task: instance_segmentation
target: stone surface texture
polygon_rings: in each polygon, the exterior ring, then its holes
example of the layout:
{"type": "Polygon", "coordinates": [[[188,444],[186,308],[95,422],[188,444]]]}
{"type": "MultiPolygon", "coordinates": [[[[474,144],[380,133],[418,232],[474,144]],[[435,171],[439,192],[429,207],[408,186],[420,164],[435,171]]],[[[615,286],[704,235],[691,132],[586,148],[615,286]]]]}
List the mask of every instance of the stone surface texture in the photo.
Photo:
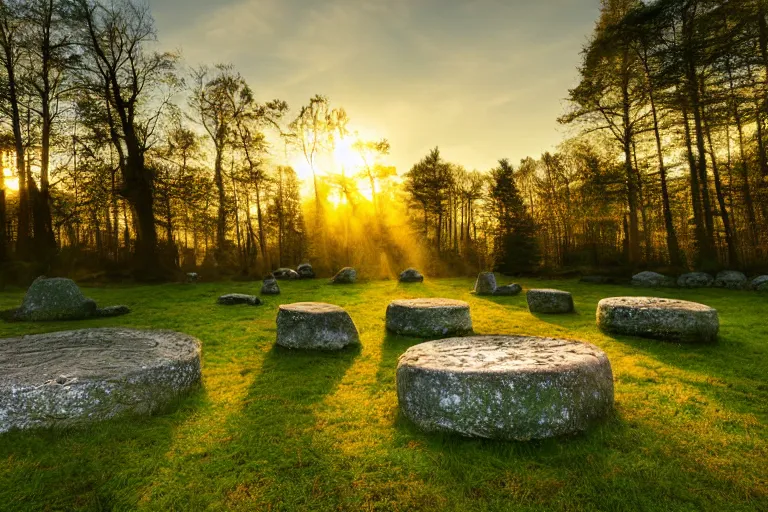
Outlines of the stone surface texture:
{"type": "Polygon", "coordinates": [[[413,268],[409,268],[400,273],[399,278],[399,282],[407,283],[424,282],[424,276],[417,270],[413,268]]]}
{"type": "Polygon", "coordinates": [[[389,331],[402,335],[427,338],[469,334],[473,329],[469,304],[463,301],[438,298],[424,298],[420,299],[404,299],[392,301],[387,307],[386,316],[386,326],[389,331]]]}
{"type": "Polygon", "coordinates": [[[532,289],[527,292],[527,301],[530,312],[534,313],[559,314],[570,313],[574,311],[574,304],[572,296],[569,292],[552,289],[532,289]]]}
{"type": "Polygon", "coordinates": [[[221,305],[239,305],[243,304],[255,306],[262,304],[258,297],[251,295],[236,293],[231,293],[220,296],[217,300],[217,303],[221,305]]]}
{"type": "Polygon", "coordinates": [[[487,296],[491,295],[495,292],[497,285],[496,281],[495,276],[492,272],[482,272],[477,276],[476,282],[474,286],[474,290],[475,294],[483,296],[487,296]]]}
{"type": "Polygon", "coordinates": [[[280,290],[279,285],[277,281],[274,277],[268,277],[263,280],[262,288],[260,293],[264,295],[280,295],[280,290]]]}
{"type": "Polygon", "coordinates": [[[716,310],[705,305],[688,301],[650,297],[615,297],[601,300],[598,304],[596,316],[598,328],[610,333],[637,336],[688,343],[711,343],[716,341],[719,328],[718,314],[716,310]]]}
{"type": "Polygon", "coordinates": [[[199,384],[201,376],[200,365],[200,342],[193,337],[172,331],[148,331],[120,328],[101,328],[40,334],[0,340],[0,431],[45,427],[64,427],[94,422],[129,414],[149,414],[162,409],[199,384]]]}
{"type": "Polygon", "coordinates": [[[356,282],[357,278],[357,273],[355,269],[351,267],[343,267],[331,280],[331,284],[351,284],[356,282]]]}
{"type": "Polygon", "coordinates": [[[753,290],[760,291],[768,291],[768,275],[764,275],[756,277],[752,280],[750,285],[753,290]]]}
{"type": "Polygon", "coordinates": [[[694,272],[681,275],[677,280],[677,286],[683,288],[698,288],[711,287],[713,284],[715,279],[709,274],[702,272],[694,272]]]}
{"type": "Polygon", "coordinates": [[[518,284],[514,283],[508,285],[500,286],[496,288],[493,294],[495,296],[514,296],[519,295],[522,291],[522,287],[518,284]]]}
{"type": "Polygon", "coordinates": [[[33,321],[47,321],[83,319],[94,315],[97,309],[94,301],[84,296],[74,281],[64,278],[47,278],[40,276],[30,286],[24,298],[21,306],[16,313],[16,318],[20,320],[33,321]]]}
{"type": "Polygon", "coordinates": [[[316,277],[312,266],[308,263],[303,263],[297,266],[296,271],[300,278],[305,279],[310,279],[316,277]]]}
{"type": "Polygon", "coordinates": [[[715,279],[714,284],[715,287],[736,290],[741,290],[747,288],[749,283],[747,277],[742,272],[734,271],[723,271],[718,273],[715,279]]]}
{"type": "Polygon", "coordinates": [[[298,272],[292,269],[288,268],[279,268],[272,273],[275,278],[279,280],[293,280],[300,279],[300,276],[298,272]]]}
{"type": "Polygon", "coordinates": [[[440,431],[457,433],[464,436],[513,440],[524,440],[546,438],[585,430],[591,423],[606,416],[612,410],[614,395],[612,369],[605,353],[591,344],[560,339],[519,336],[478,336],[427,342],[410,348],[399,359],[396,376],[399,405],[405,416],[425,431],[440,431]]]}
{"type": "Polygon", "coordinates": [[[631,283],[633,286],[644,287],[670,287],[675,285],[675,280],[672,278],[655,272],[645,271],[637,274],[633,275],[631,283]]]}
{"type": "Polygon", "coordinates": [[[359,337],[357,329],[348,313],[339,306],[324,303],[310,302],[297,303],[280,305],[277,317],[277,344],[286,348],[299,349],[332,350],[339,350],[349,345],[359,343],[359,337]]]}

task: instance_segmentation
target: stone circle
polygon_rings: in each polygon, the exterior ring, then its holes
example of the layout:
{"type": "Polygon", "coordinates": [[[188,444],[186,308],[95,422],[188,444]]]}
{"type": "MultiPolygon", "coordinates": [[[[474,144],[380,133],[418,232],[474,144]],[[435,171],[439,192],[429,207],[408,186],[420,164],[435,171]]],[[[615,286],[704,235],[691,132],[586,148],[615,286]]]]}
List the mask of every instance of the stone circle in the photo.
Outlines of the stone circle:
{"type": "Polygon", "coordinates": [[[612,408],[614,399],[613,377],[610,363],[605,353],[594,345],[569,340],[523,336],[476,336],[427,342],[410,348],[399,359],[396,376],[399,405],[405,416],[423,430],[453,432],[464,436],[513,440],[524,440],[546,438],[585,430],[592,422],[607,416],[612,408]]]}
{"type": "Polygon", "coordinates": [[[713,284],[715,279],[709,274],[702,272],[693,272],[691,273],[684,274],[677,278],[677,286],[683,288],[700,288],[711,287],[713,284]]]}
{"type": "Polygon", "coordinates": [[[483,272],[478,275],[474,287],[474,293],[478,295],[483,296],[493,295],[496,289],[497,285],[496,281],[495,276],[492,272],[483,272]]]}
{"type": "Polygon", "coordinates": [[[244,304],[249,305],[256,306],[262,304],[259,298],[253,295],[242,294],[238,293],[231,293],[220,296],[217,300],[217,303],[221,305],[227,305],[227,306],[244,304]]]}
{"type": "Polygon", "coordinates": [[[339,350],[349,345],[359,343],[359,336],[356,326],[347,312],[339,306],[324,303],[312,302],[297,303],[280,305],[277,317],[277,344],[287,348],[298,349],[339,350]]]}
{"type": "Polygon", "coordinates": [[[0,345],[0,431],[45,427],[64,427],[95,422],[129,414],[151,414],[166,407],[179,397],[198,385],[201,377],[200,362],[200,342],[191,336],[167,330],[150,331],[121,328],[101,328],[57,332],[3,339],[0,345]]]}
{"type": "Polygon", "coordinates": [[[386,316],[386,328],[390,331],[401,335],[426,338],[451,336],[471,333],[473,329],[469,304],[463,301],[439,298],[422,298],[420,299],[404,299],[392,301],[387,307],[386,316]]]}
{"type": "Polygon", "coordinates": [[[601,300],[598,304],[596,316],[598,328],[610,333],[646,337],[655,339],[676,341],[688,343],[711,343],[716,341],[719,328],[719,320],[717,311],[709,306],[693,302],[672,299],[651,297],[614,297],[601,300]]]}
{"type": "Polygon", "coordinates": [[[357,278],[357,273],[355,269],[351,267],[345,267],[340,270],[337,273],[331,280],[331,284],[351,284],[356,282],[357,278]]]}
{"type": "Polygon", "coordinates": [[[571,293],[564,291],[553,289],[532,289],[527,292],[526,297],[530,312],[534,313],[555,314],[562,314],[574,312],[574,303],[571,293]]]}
{"type": "Polygon", "coordinates": [[[408,283],[424,282],[424,276],[417,270],[413,268],[409,268],[400,273],[399,278],[399,282],[408,283]]]}
{"type": "Polygon", "coordinates": [[[279,285],[276,279],[272,276],[268,276],[263,280],[263,284],[260,293],[264,295],[280,295],[280,290],[279,285]]]}
{"type": "Polygon", "coordinates": [[[651,271],[646,271],[633,275],[631,283],[633,286],[644,287],[669,287],[674,286],[675,280],[667,276],[651,271]]]}
{"type": "Polygon", "coordinates": [[[714,287],[736,290],[741,290],[747,288],[748,282],[746,275],[741,272],[735,271],[722,271],[717,274],[714,283],[714,287]]]}

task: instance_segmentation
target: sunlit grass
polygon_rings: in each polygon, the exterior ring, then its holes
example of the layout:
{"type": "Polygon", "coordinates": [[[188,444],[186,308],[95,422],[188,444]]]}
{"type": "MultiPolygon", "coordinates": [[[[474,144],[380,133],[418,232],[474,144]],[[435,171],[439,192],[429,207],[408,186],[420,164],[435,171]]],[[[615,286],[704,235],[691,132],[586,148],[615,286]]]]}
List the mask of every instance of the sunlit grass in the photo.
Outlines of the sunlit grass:
{"type": "MultiPolygon", "coordinates": [[[[4,336],[85,327],[117,325],[177,329],[203,340],[204,388],[166,415],[110,422],[80,431],[13,433],[0,437],[0,509],[239,510],[768,510],[768,333],[766,296],[746,292],[663,290],[658,295],[701,301],[720,310],[721,336],[718,345],[696,347],[601,334],[594,326],[595,303],[604,296],[638,294],[638,289],[583,285],[572,282],[522,281],[525,287],[556,287],[574,292],[577,315],[532,317],[527,311],[524,296],[486,299],[470,295],[470,279],[446,279],[405,286],[391,280],[342,287],[327,285],[325,280],[282,283],[283,294],[260,307],[220,307],[214,301],[222,292],[257,292],[258,282],[88,288],[85,293],[101,304],[127,303],[135,312],[125,317],[84,322],[37,324],[0,324],[4,336]],[[616,382],[616,412],[609,420],[583,435],[528,443],[507,443],[423,434],[398,414],[394,372],[398,356],[418,340],[386,334],[384,327],[385,306],[392,298],[440,296],[469,300],[476,332],[566,336],[595,343],[609,354],[616,382]],[[291,352],[274,347],[277,304],[305,300],[327,301],[346,307],[359,328],[362,347],[335,354],[291,352]]],[[[23,291],[0,292],[0,310],[18,305],[23,291]]]]}

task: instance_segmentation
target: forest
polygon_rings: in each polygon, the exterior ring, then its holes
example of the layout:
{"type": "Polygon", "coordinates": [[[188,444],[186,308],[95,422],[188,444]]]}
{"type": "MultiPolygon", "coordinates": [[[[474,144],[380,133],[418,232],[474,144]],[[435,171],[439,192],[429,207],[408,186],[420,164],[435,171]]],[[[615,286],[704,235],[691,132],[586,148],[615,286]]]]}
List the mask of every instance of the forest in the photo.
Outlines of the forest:
{"type": "Polygon", "coordinates": [[[768,2],[764,0],[603,0],[594,29],[583,48],[575,87],[563,91],[566,106],[559,121],[570,134],[555,150],[514,163],[500,154],[494,169],[467,169],[434,148],[408,169],[394,169],[389,160],[390,140],[362,138],[354,129],[354,114],[320,93],[298,106],[265,97],[229,63],[186,63],[178,52],[162,50],[149,6],[137,0],[0,0],[0,283],[26,284],[41,273],[99,279],[169,280],[196,270],[206,278],[259,278],[277,268],[310,261],[321,276],[351,264],[369,278],[386,278],[413,264],[432,276],[465,275],[488,269],[512,275],[556,275],[593,272],[625,274],[641,269],[768,271],[768,2]]]}

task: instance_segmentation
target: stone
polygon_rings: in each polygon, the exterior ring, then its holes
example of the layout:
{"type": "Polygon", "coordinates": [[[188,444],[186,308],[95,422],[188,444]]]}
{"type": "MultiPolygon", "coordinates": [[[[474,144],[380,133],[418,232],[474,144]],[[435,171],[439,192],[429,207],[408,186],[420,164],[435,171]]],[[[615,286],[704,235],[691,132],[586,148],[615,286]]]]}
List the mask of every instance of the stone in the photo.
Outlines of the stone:
{"type": "Polygon", "coordinates": [[[748,279],[743,273],[736,271],[722,271],[717,274],[713,285],[718,288],[723,288],[735,290],[741,290],[747,288],[748,284],[748,279]]]}
{"type": "Polygon", "coordinates": [[[64,278],[47,278],[41,275],[30,286],[24,298],[21,306],[16,312],[16,319],[27,321],[48,321],[84,319],[95,315],[96,310],[96,303],[91,299],[85,297],[73,280],[64,278]]]}
{"type": "Polygon", "coordinates": [[[347,312],[339,306],[324,303],[310,302],[297,303],[280,305],[277,317],[277,344],[284,347],[294,349],[339,350],[349,345],[359,344],[359,335],[355,325],[347,312]]]}
{"type": "Polygon", "coordinates": [[[251,295],[236,293],[231,293],[220,296],[217,300],[217,303],[221,305],[239,305],[244,304],[254,306],[260,305],[262,303],[258,297],[251,295]]]}
{"type": "Polygon", "coordinates": [[[574,303],[571,293],[564,291],[552,289],[532,289],[527,292],[527,302],[531,313],[559,314],[570,313],[574,311],[574,303]]]}
{"type": "Polygon", "coordinates": [[[674,279],[655,272],[645,271],[634,275],[631,282],[633,286],[644,287],[669,287],[674,286],[675,282],[674,279]]]}
{"type": "Polygon", "coordinates": [[[513,283],[515,284],[511,284],[497,287],[492,295],[496,296],[514,296],[518,295],[522,292],[522,288],[519,284],[513,283]]]}
{"type": "Polygon", "coordinates": [[[94,316],[102,318],[111,317],[121,316],[130,313],[131,311],[129,307],[125,305],[115,305],[102,308],[98,308],[95,312],[94,316]]]}
{"type": "Polygon", "coordinates": [[[186,275],[187,283],[195,283],[199,280],[199,276],[198,273],[194,272],[187,272],[186,275]]]}
{"type": "Polygon", "coordinates": [[[357,273],[355,269],[351,267],[343,267],[331,280],[331,284],[351,284],[356,282],[357,278],[357,273]]]}
{"type": "Polygon", "coordinates": [[[428,342],[411,347],[399,359],[396,374],[399,405],[403,415],[424,431],[450,432],[470,437],[510,440],[525,440],[547,438],[586,430],[589,425],[607,416],[613,407],[614,393],[612,369],[606,354],[594,345],[569,340],[523,336],[477,336],[428,342]]]}
{"type": "Polygon", "coordinates": [[[386,316],[386,328],[390,331],[401,335],[426,338],[452,336],[472,333],[473,329],[469,304],[463,301],[438,298],[422,298],[420,299],[404,299],[392,301],[387,307],[386,316]]]}
{"type": "Polygon", "coordinates": [[[399,282],[407,283],[424,282],[424,276],[417,270],[413,268],[409,268],[400,273],[399,278],[399,282]]]}
{"type": "Polygon", "coordinates": [[[58,332],[5,339],[0,341],[0,432],[16,429],[66,427],[90,423],[131,414],[148,415],[162,410],[200,384],[200,342],[191,336],[171,331],[149,331],[120,328],[102,328],[58,332]]]}
{"type": "Polygon", "coordinates": [[[279,268],[272,273],[274,277],[279,280],[295,280],[300,279],[299,273],[289,268],[279,268]]]}
{"type": "Polygon", "coordinates": [[[711,287],[714,282],[714,278],[709,274],[702,272],[694,272],[681,275],[677,280],[677,286],[683,288],[700,288],[711,287]]]}
{"type": "Polygon", "coordinates": [[[310,263],[303,263],[297,266],[296,272],[301,279],[310,279],[316,277],[312,267],[310,263]]]}
{"type": "Polygon", "coordinates": [[[492,295],[495,291],[497,286],[495,276],[492,272],[483,272],[478,275],[474,288],[474,293],[478,295],[485,296],[492,295]]]}
{"type": "Polygon", "coordinates": [[[768,291],[768,275],[762,275],[764,276],[759,276],[752,280],[750,285],[753,290],[764,292],[762,291],[768,291]]]}
{"type": "Polygon", "coordinates": [[[260,293],[264,295],[280,295],[280,289],[277,280],[272,276],[268,276],[263,280],[263,284],[260,293]]]}
{"type": "Polygon", "coordinates": [[[609,333],[646,337],[655,339],[676,341],[686,343],[711,343],[716,341],[719,328],[718,312],[714,309],[698,303],[673,299],[649,297],[615,297],[601,300],[598,304],[596,316],[598,328],[609,333]]]}

